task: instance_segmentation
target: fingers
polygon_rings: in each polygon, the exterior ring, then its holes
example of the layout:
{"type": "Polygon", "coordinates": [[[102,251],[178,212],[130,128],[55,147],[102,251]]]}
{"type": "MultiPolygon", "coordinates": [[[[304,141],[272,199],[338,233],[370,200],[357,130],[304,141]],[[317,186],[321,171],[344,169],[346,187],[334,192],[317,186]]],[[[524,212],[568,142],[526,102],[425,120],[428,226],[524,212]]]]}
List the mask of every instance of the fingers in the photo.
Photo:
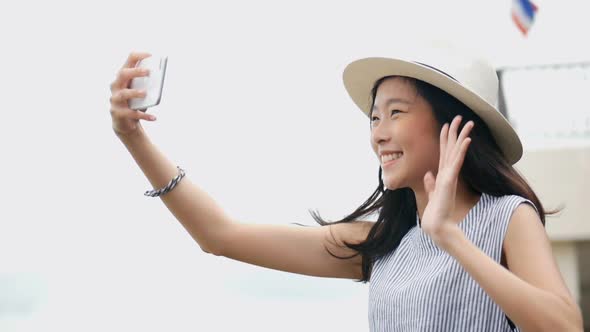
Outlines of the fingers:
{"type": "Polygon", "coordinates": [[[145,90],[133,89],[122,89],[118,90],[115,90],[110,98],[110,102],[113,104],[123,104],[127,105],[127,101],[132,98],[142,98],[146,96],[146,92],[145,90]]]}
{"type": "Polygon", "coordinates": [[[473,121],[468,121],[464,126],[457,140],[458,149],[455,149],[455,154],[451,157],[454,161],[461,152],[463,147],[461,145],[465,139],[466,139],[474,125],[473,121]]]}
{"type": "Polygon", "coordinates": [[[452,168],[452,175],[457,178],[461,168],[463,164],[466,153],[469,145],[471,141],[471,138],[467,138],[461,142],[459,150],[456,158],[453,163],[452,168]]]}
{"type": "Polygon", "coordinates": [[[446,159],[446,149],[447,145],[448,129],[449,128],[448,123],[445,123],[442,128],[441,130],[439,142],[440,142],[439,163],[439,170],[440,170],[444,167],[446,159]]]}
{"type": "Polygon", "coordinates": [[[145,113],[146,109],[138,110],[131,110],[128,106],[128,100],[132,98],[141,98],[146,96],[146,90],[130,89],[123,89],[115,91],[110,99],[111,103],[111,113],[115,116],[121,115],[123,116],[127,116],[133,119],[156,120],[155,116],[145,113]]]}
{"type": "Polygon", "coordinates": [[[112,83],[110,87],[112,92],[113,92],[119,89],[127,88],[131,80],[136,77],[143,77],[149,75],[149,70],[144,68],[121,68],[117,74],[116,79],[112,83]]]}
{"type": "Polygon", "coordinates": [[[458,158],[463,160],[468,145],[463,145],[466,140],[470,140],[468,136],[474,126],[473,120],[468,122],[463,126],[458,138],[456,134],[462,118],[461,116],[456,116],[450,124],[446,123],[442,126],[440,137],[440,147],[439,170],[443,168],[447,165],[455,164],[458,158]]]}
{"type": "Polygon", "coordinates": [[[128,57],[122,68],[126,68],[135,67],[138,62],[146,58],[151,56],[151,54],[146,52],[131,52],[128,57]]]}
{"type": "Polygon", "coordinates": [[[133,119],[140,120],[155,121],[156,119],[156,117],[154,115],[148,114],[141,110],[131,110],[130,114],[129,112],[129,117],[133,119]]]}
{"type": "Polygon", "coordinates": [[[131,79],[135,77],[145,76],[149,75],[149,71],[135,68],[138,62],[146,58],[151,56],[151,54],[146,52],[131,52],[123,65],[119,71],[114,81],[112,82],[110,87],[112,92],[118,89],[127,88],[131,79]]]}
{"type": "Polygon", "coordinates": [[[152,121],[156,121],[156,117],[153,115],[145,113],[145,110],[134,110],[127,108],[117,108],[115,107],[110,109],[111,116],[119,122],[124,119],[143,120],[152,121]]]}
{"type": "Polygon", "coordinates": [[[142,98],[146,96],[146,90],[140,89],[133,89],[129,88],[129,83],[134,77],[148,76],[150,71],[140,68],[136,68],[137,63],[143,59],[149,57],[150,53],[131,53],[122,67],[118,72],[115,79],[110,86],[111,93],[110,102],[111,106],[110,111],[113,122],[113,130],[119,135],[126,135],[141,128],[138,120],[155,121],[156,117],[154,115],[145,113],[146,109],[138,110],[133,110],[129,108],[128,100],[132,98],[142,98]]]}
{"type": "Polygon", "coordinates": [[[452,159],[451,159],[454,154],[454,151],[457,139],[457,129],[461,122],[461,116],[456,116],[451,123],[447,139],[446,162],[447,163],[451,162],[452,159]]]}

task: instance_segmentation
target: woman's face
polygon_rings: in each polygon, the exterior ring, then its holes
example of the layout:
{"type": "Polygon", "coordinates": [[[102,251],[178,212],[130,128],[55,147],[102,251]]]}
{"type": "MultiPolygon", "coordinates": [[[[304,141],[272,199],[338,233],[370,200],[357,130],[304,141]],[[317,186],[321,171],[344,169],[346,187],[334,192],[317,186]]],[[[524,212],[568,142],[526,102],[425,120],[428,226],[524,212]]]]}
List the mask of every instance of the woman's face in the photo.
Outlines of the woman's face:
{"type": "Polygon", "coordinates": [[[390,190],[407,187],[417,190],[424,190],[423,177],[429,169],[436,175],[438,170],[440,129],[429,103],[419,95],[411,82],[403,78],[395,77],[384,80],[378,88],[371,116],[371,145],[379,160],[382,169],[384,186],[390,190]]]}

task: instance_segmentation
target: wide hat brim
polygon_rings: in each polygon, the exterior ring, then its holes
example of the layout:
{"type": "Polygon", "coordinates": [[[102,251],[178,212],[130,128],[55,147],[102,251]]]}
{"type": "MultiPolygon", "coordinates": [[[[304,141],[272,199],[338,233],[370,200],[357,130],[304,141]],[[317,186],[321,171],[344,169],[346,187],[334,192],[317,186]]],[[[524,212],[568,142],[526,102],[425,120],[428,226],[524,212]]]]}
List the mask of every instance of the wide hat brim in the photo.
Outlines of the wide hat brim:
{"type": "Polygon", "coordinates": [[[523,151],[522,144],[516,132],[497,108],[489,103],[477,94],[454,79],[437,70],[419,63],[403,59],[376,57],[358,59],[347,65],[343,73],[344,86],[356,105],[368,116],[372,107],[371,90],[375,82],[382,77],[391,75],[411,77],[431,84],[443,90],[456,98],[470,108],[486,123],[503,154],[510,164],[515,164],[522,156],[523,151]]]}

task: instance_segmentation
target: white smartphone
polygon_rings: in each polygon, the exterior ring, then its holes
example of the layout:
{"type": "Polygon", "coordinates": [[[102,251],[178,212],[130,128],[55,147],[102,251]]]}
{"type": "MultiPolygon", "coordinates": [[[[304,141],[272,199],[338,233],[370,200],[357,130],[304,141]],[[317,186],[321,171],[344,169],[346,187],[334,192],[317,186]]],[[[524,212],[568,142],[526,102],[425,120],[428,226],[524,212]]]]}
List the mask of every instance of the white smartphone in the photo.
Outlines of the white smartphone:
{"type": "Polygon", "coordinates": [[[160,57],[150,56],[137,63],[136,67],[146,68],[150,71],[149,76],[140,77],[136,77],[131,80],[130,87],[132,89],[141,89],[146,90],[147,93],[145,97],[141,98],[131,98],[128,100],[128,104],[131,109],[144,111],[148,108],[159,104],[162,94],[167,64],[167,56],[160,57]]]}

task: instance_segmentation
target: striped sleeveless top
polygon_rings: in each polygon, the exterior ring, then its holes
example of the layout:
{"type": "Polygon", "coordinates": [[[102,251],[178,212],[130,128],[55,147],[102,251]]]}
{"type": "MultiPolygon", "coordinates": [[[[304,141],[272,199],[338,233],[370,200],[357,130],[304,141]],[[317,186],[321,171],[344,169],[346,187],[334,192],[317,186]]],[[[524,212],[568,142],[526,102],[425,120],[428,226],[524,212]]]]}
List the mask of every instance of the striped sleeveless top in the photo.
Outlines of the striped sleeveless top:
{"type": "MultiPolygon", "coordinates": [[[[415,227],[411,228],[401,241],[399,248],[374,262],[369,283],[369,327],[372,332],[405,331],[519,331],[501,309],[471,277],[453,257],[438,247],[421,229],[417,214],[415,227]]],[[[459,225],[468,239],[489,256],[500,264],[503,241],[512,212],[519,204],[526,202],[534,207],[532,202],[520,196],[508,195],[497,197],[483,193],[478,201],[459,225]]]]}

